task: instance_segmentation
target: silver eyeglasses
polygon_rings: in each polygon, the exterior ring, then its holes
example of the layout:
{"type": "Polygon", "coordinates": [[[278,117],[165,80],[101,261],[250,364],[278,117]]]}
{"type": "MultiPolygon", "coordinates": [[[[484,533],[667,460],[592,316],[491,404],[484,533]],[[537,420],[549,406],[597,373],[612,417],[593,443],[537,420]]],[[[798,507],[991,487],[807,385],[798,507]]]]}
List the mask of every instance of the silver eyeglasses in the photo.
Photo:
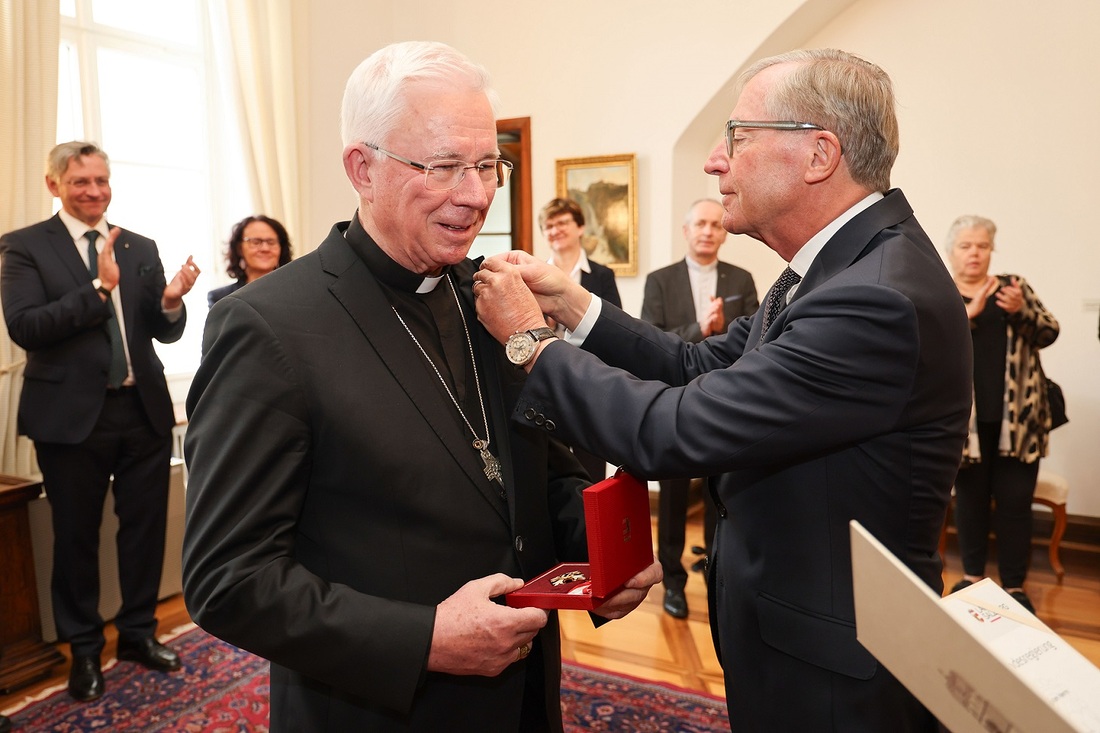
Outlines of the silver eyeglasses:
{"type": "Polygon", "coordinates": [[[243,243],[253,249],[259,249],[264,247],[273,248],[280,248],[280,241],[276,238],[246,237],[242,239],[243,243]]]}
{"type": "Polygon", "coordinates": [[[825,129],[813,123],[792,121],[747,121],[731,119],[727,121],[725,129],[725,141],[727,156],[732,156],[733,152],[735,132],[737,128],[746,128],[790,131],[807,130],[823,130],[825,129]]]}
{"type": "Polygon", "coordinates": [[[424,164],[400,156],[371,143],[363,142],[366,146],[391,158],[425,173],[424,184],[427,189],[440,191],[453,189],[460,185],[468,169],[475,169],[482,183],[487,187],[500,188],[508,182],[513,166],[510,162],[500,159],[487,159],[472,164],[456,160],[442,160],[424,164]]]}

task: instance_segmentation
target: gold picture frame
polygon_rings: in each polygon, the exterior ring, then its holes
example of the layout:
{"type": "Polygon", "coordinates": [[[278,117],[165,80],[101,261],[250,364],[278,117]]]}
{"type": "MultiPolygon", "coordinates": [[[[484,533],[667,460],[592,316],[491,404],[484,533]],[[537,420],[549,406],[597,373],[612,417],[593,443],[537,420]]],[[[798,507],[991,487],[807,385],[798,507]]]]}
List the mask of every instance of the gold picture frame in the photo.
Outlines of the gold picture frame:
{"type": "Polygon", "coordinates": [[[563,198],[570,198],[580,205],[586,220],[582,243],[589,259],[611,268],[617,276],[634,276],[638,274],[637,222],[636,154],[626,154],[556,160],[556,196],[563,198]]]}

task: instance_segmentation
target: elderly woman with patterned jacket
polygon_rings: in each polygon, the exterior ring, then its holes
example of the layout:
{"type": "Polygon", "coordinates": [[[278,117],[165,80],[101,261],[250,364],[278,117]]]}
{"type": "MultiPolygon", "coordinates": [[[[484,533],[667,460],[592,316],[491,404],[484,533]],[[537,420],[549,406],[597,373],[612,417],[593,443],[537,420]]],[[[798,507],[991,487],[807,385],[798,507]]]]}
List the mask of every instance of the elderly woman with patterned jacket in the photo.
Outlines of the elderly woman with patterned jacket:
{"type": "Polygon", "coordinates": [[[1047,454],[1051,422],[1045,380],[1038,351],[1056,341],[1060,326],[1024,279],[1016,275],[991,276],[988,271],[997,227],[991,220],[976,216],[962,216],[954,221],[947,235],[947,253],[952,272],[967,309],[973,335],[975,400],[969,436],[956,482],[956,523],[964,576],[953,588],[953,592],[984,578],[991,521],[997,540],[998,569],[1003,588],[1018,602],[1034,614],[1034,607],[1024,591],[1032,533],[1032,502],[1041,458],[1047,454]]]}

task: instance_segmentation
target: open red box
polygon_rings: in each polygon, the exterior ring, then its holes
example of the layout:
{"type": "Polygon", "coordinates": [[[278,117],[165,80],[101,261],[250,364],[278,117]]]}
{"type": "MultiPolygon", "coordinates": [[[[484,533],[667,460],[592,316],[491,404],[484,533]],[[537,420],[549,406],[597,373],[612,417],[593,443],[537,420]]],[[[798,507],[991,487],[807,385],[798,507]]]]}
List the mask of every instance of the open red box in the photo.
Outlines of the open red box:
{"type": "Polygon", "coordinates": [[[621,589],[628,580],[653,562],[653,554],[648,491],[646,484],[619,468],[613,476],[596,483],[583,491],[589,559],[589,563],[562,563],[531,580],[518,590],[505,595],[507,606],[558,609],[593,610],[621,589]]]}

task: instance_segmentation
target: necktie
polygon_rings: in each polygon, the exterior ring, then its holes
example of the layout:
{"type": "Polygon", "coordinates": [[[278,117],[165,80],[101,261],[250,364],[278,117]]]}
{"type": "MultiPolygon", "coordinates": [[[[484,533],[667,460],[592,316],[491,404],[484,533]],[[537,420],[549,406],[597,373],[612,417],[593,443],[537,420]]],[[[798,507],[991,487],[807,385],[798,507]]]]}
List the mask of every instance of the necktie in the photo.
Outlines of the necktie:
{"type": "Polygon", "coordinates": [[[764,317],[760,334],[760,342],[763,342],[765,333],[786,303],[786,297],[789,290],[801,281],[801,277],[788,266],[784,270],[771,289],[766,303],[764,317]]]}
{"type": "MultiPolygon", "coordinates": [[[[112,298],[108,298],[108,304],[110,308],[110,315],[104,326],[111,345],[111,361],[108,374],[108,386],[113,389],[120,388],[128,373],[121,333],[112,298]]],[[[95,230],[89,230],[85,235],[88,241],[89,272],[93,280],[98,277],[98,270],[96,241],[101,234],[95,230]]]]}

